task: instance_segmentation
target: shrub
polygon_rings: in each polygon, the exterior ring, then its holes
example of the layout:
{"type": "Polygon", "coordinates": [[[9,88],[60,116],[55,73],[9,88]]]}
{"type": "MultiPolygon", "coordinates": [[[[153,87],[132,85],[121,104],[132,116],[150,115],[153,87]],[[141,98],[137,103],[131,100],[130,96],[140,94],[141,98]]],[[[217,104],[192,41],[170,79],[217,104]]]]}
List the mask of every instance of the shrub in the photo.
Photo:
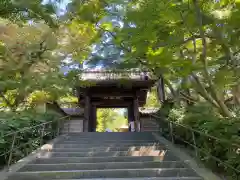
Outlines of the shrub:
{"type": "Polygon", "coordinates": [[[6,165],[8,161],[9,154],[8,152],[11,148],[13,140],[13,133],[30,127],[36,127],[34,128],[30,128],[24,131],[17,133],[15,144],[14,148],[18,147],[16,150],[15,148],[13,152],[12,163],[20,159],[30,152],[38,147],[40,143],[40,139],[42,131],[42,127],[36,126],[45,122],[49,122],[53,121],[50,126],[46,127],[44,137],[44,141],[51,139],[56,129],[56,125],[55,120],[60,117],[53,112],[43,113],[38,113],[34,111],[28,110],[29,111],[15,112],[2,112],[0,115],[0,130],[1,134],[0,143],[0,166],[2,167],[6,165]]]}
{"type": "MultiPolygon", "coordinates": [[[[228,167],[223,165],[223,163],[232,166],[236,169],[240,169],[240,150],[239,146],[235,146],[231,144],[240,144],[240,117],[228,118],[224,118],[220,116],[214,108],[205,103],[200,103],[193,106],[190,106],[186,108],[174,108],[170,110],[167,119],[187,126],[203,133],[194,133],[195,137],[196,144],[200,151],[198,153],[199,158],[209,167],[214,170],[220,173],[224,172],[225,176],[228,176],[227,179],[237,179],[238,174],[235,171],[228,167]],[[204,136],[204,134],[208,134],[215,137],[219,139],[228,140],[226,141],[220,141],[204,136]],[[221,160],[224,163],[218,162],[215,158],[211,157],[213,156],[221,160]]],[[[175,143],[184,145],[189,148],[194,149],[187,142],[193,143],[193,139],[192,132],[178,125],[173,125],[173,131],[175,135],[175,143]]],[[[162,133],[165,137],[170,138],[169,126],[167,122],[160,118],[160,127],[163,128],[162,133]]]]}

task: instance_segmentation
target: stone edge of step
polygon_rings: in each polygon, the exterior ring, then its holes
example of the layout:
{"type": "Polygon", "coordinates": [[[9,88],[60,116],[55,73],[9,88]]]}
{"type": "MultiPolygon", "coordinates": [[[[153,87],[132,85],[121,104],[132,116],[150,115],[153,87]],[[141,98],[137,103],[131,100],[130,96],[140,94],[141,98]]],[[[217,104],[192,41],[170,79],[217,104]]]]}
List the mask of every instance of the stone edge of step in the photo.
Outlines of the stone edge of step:
{"type": "Polygon", "coordinates": [[[158,141],[154,140],[140,140],[136,141],[132,140],[127,141],[115,140],[116,141],[110,140],[101,140],[101,142],[100,142],[96,140],[65,140],[58,142],[64,144],[64,143],[71,144],[87,144],[91,143],[96,144],[94,143],[98,144],[101,143],[106,144],[110,143],[108,144],[116,144],[121,143],[132,144],[130,143],[137,144],[144,143],[148,144],[153,143],[159,143],[158,141]]]}
{"type": "MultiPolygon", "coordinates": [[[[200,177],[147,177],[143,178],[94,178],[94,179],[95,180],[204,180],[200,177]]],[[[59,179],[60,180],[93,180],[93,179],[59,179]]]]}
{"type": "Polygon", "coordinates": [[[104,163],[106,162],[100,163],[69,163],[49,164],[29,164],[25,166],[17,172],[25,172],[44,171],[46,168],[48,171],[52,171],[81,170],[98,170],[113,169],[111,170],[117,169],[121,169],[125,170],[130,169],[158,168],[187,168],[183,162],[179,161],[171,161],[159,162],[149,161],[146,161],[142,162],[128,162],[127,165],[123,162],[112,162],[104,163]]]}
{"type": "MultiPolygon", "coordinates": [[[[46,157],[40,157],[40,158],[36,156],[34,157],[36,158],[32,159],[34,163],[34,160],[38,160],[42,159],[46,160],[47,159],[51,160],[58,159],[77,159],[81,160],[82,159],[90,159],[88,158],[97,159],[106,159],[106,157],[102,156],[82,157],[50,157],[52,158],[46,157]]],[[[149,157],[156,158],[160,158],[160,156],[115,156],[117,157],[113,156],[111,156],[107,158],[126,158],[130,159],[133,158],[131,159],[138,158],[145,158],[149,157]]],[[[176,158],[177,160],[180,158],[176,158]]],[[[174,157],[176,156],[174,155],[173,155],[174,157]]]]}
{"type": "MultiPolygon", "coordinates": [[[[22,172],[12,173],[10,176],[10,178],[24,176],[34,176],[42,175],[44,176],[45,174],[49,176],[47,177],[51,179],[54,177],[59,177],[56,179],[61,179],[60,174],[64,177],[64,176],[68,178],[69,179],[78,179],[77,177],[73,177],[75,176],[82,175],[80,174],[85,173],[89,175],[89,173],[91,173],[96,174],[92,176],[94,176],[99,175],[103,173],[107,174],[110,173],[109,175],[111,176],[111,173],[123,173],[130,172],[131,175],[134,171],[134,174],[140,172],[141,170],[141,173],[156,173],[159,171],[168,173],[170,175],[175,171],[175,172],[179,172],[186,173],[189,175],[185,176],[179,176],[179,178],[182,177],[197,178],[198,176],[194,172],[190,175],[188,174],[188,173],[193,170],[189,168],[147,168],[143,169],[142,168],[138,169],[117,169],[97,170],[76,170],[68,171],[70,170],[64,171],[42,171],[26,172],[22,172]],[[70,176],[75,175],[72,177],[70,176]]],[[[140,177],[138,178],[142,178],[146,179],[145,177],[140,177]]],[[[169,176],[170,177],[174,178],[174,176],[169,176]]],[[[106,178],[110,178],[111,177],[106,177],[106,178]]],[[[122,177],[122,179],[126,179],[124,178],[122,177]]],[[[127,177],[125,178],[129,178],[131,177],[127,177]]],[[[88,177],[84,178],[87,179],[87,178],[88,177]]],[[[131,178],[136,178],[134,177],[133,177],[131,178]]]]}
{"type": "MultiPolygon", "coordinates": [[[[114,144],[119,143],[127,143],[125,144],[134,143],[157,143],[157,141],[155,140],[135,140],[137,141],[131,140],[114,140],[116,141],[112,140],[103,140],[100,142],[105,144],[110,143],[114,144]]],[[[62,143],[66,143],[71,144],[71,143],[75,144],[79,144],[80,141],[82,143],[80,144],[88,143],[86,144],[91,143],[99,143],[99,141],[95,140],[77,140],[67,139],[60,142],[62,143]]]]}
{"type": "Polygon", "coordinates": [[[77,144],[71,143],[66,143],[58,142],[60,143],[56,143],[53,147],[57,148],[62,147],[66,148],[71,147],[75,147],[80,148],[84,147],[88,148],[90,147],[94,148],[101,147],[118,147],[135,146],[160,146],[164,144],[162,144],[157,142],[145,143],[90,143],[92,144],[86,143],[75,143],[77,144]]]}
{"type": "Polygon", "coordinates": [[[47,174],[54,173],[52,174],[59,173],[72,173],[76,172],[74,173],[91,172],[98,172],[102,171],[100,172],[113,171],[150,171],[148,170],[154,171],[163,170],[161,171],[167,170],[165,171],[180,170],[191,170],[191,168],[188,168],[185,167],[181,168],[147,168],[141,169],[143,168],[131,169],[132,168],[126,169],[105,169],[97,170],[99,169],[82,170],[68,170],[52,171],[37,171],[29,172],[31,171],[25,172],[16,172],[12,174],[40,174],[49,173],[47,174]]]}
{"type": "MultiPolygon", "coordinates": [[[[48,154],[55,155],[53,154],[57,154],[61,155],[60,154],[64,155],[69,154],[74,154],[78,155],[79,154],[85,155],[87,156],[85,157],[90,157],[86,155],[100,154],[102,153],[102,154],[106,153],[107,154],[109,153],[110,154],[114,153],[119,154],[123,154],[127,155],[127,153],[135,152],[133,151],[135,150],[130,151],[132,150],[120,151],[122,150],[109,151],[105,151],[89,152],[84,152],[68,151],[61,152],[53,151],[49,151],[49,152],[45,150],[44,151],[40,151],[39,153],[40,155],[43,154],[47,153],[48,154]]],[[[164,149],[159,149],[155,150],[155,149],[152,151],[159,151],[161,154],[161,152],[172,153],[171,151],[164,149]]],[[[62,157],[64,157],[63,155],[62,157]]]]}
{"type": "MultiPolygon", "coordinates": [[[[49,152],[61,152],[60,150],[64,150],[63,152],[67,152],[66,150],[69,150],[75,152],[75,151],[79,152],[84,151],[82,152],[88,151],[86,152],[93,150],[98,150],[98,152],[102,152],[102,151],[104,152],[119,151],[119,149],[124,148],[131,148],[131,147],[89,147],[83,148],[85,147],[79,148],[71,147],[63,148],[55,147],[49,152]],[[57,151],[58,150],[60,151],[57,151]],[[106,151],[107,150],[109,151],[106,151]]],[[[158,148],[155,150],[167,150],[167,147],[162,145],[157,145],[153,147],[158,148]]],[[[137,148],[144,147],[146,146],[136,146],[132,147],[132,148],[137,148]]],[[[45,149],[45,150],[42,151],[49,151],[45,149]]]]}
{"type": "MultiPolygon", "coordinates": [[[[47,164],[47,165],[51,166],[60,165],[84,165],[99,164],[124,164],[127,162],[97,162],[93,163],[59,163],[47,164]]],[[[184,162],[180,161],[158,161],[160,162],[156,161],[145,161],[141,162],[135,161],[131,161],[133,162],[128,162],[128,164],[129,164],[133,163],[131,164],[139,163],[137,164],[141,163],[139,164],[152,163],[160,163],[158,164],[163,163],[181,163],[181,164],[184,162]]],[[[46,164],[40,164],[28,163],[30,164],[26,164],[26,166],[45,166],[46,164]]]]}
{"type": "Polygon", "coordinates": [[[179,159],[173,152],[169,151],[169,150],[165,152],[165,150],[159,150],[158,155],[154,154],[147,154],[143,156],[141,155],[137,155],[129,154],[132,152],[128,151],[121,151],[103,152],[95,152],[91,153],[83,152],[39,152],[37,156],[38,160],[40,158],[50,158],[48,159],[57,158],[93,158],[97,157],[101,158],[118,157],[123,157],[121,158],[128,157],[142,157],[146,156],[151,157],[156,157],[162,158],[166,157],[168,158],[173,157],[177,160],[179,159]],[[50,156],[52,157],[49,157],[50,156]]]}

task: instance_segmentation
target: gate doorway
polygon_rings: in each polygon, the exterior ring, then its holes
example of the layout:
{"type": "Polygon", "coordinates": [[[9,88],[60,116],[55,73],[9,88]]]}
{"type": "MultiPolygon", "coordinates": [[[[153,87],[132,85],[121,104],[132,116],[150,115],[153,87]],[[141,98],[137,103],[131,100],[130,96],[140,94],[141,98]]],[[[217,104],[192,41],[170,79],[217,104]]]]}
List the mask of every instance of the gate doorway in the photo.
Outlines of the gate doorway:
{"type": "Polygon", "coordinates": [[[155,79],[143,78],[140,71],[134,72],[136,71],[116,72],[107,71],[95,72],[91,71],[91,72],[85,74],[89,74],[88,78],[84,77],[85,78],[80,77],[84,83],[76,87],[76,93],[78,97],[79,101],[79,105],[84,108],[84,121],[83,125],[84,132],[94,132],[98,129],[100,131],[97,127],[97,116],[96,109],[101,108],[127,108],[128,114],[127,118],[129,123],[131,127],[131,132],[141,132],[141,125],[139,115],[139,107],[143,107],[146,102],[146,98],[148,89],[152,87],[156,80],[155,79]]]}
{"type": "Polygon", "coordinates": [[[126,108],[98,108],[96,109],[97,113],[96,131],[99,132],[107,132],[105,131],[112,132],[121,132],[125,130],[126,132],[128,129],[128,109],[126,108]]]}

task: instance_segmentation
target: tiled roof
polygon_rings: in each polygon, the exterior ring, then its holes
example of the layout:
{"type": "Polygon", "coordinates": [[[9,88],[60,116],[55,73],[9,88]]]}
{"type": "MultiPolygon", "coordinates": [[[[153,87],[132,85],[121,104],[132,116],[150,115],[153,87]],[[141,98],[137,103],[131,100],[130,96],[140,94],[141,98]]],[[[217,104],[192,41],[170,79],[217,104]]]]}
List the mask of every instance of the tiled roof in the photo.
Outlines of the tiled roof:
{"type": "Polygon", "coordinates": [[[140,113],[145,114],[155,113],[160,109],[158,108],[140,108],[139,111],[140,113]]]}
{"type": "Polygon", "coordinates": [[[62,109],[66,114],[71,115],[82,115],[84,113],[84,109],[82,108],[62,108],[62,109]]]}

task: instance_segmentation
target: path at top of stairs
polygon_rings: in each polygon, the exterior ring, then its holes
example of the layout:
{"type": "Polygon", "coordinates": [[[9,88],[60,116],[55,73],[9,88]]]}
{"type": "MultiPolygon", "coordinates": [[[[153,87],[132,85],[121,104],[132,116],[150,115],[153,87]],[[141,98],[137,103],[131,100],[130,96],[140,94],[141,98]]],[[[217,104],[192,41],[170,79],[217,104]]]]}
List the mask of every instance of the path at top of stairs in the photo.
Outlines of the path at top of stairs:
{"type": "Polygon", "coordinates": [[[163,143],[156,141],[150,132],[135,133],[127,132],[125,133],[72,133],[65,136],[51,147],[39,153],[38,158],[23,167],[17,172],[11,174],[7,180],[41,180],[59,179],[63,180],[84,179],[99,179],[112,180],[116,179],[125,180],[179,180],[203,180],[195,172],[171,152],[163,143]]]}

